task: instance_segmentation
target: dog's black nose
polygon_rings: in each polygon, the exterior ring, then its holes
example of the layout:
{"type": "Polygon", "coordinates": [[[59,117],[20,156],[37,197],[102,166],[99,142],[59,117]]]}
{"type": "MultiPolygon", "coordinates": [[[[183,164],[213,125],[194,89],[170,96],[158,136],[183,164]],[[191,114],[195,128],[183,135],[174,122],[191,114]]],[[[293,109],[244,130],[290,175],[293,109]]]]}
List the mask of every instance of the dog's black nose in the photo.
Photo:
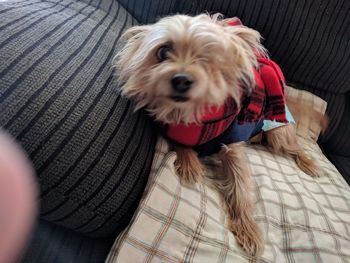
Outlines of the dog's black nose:
{"type": "Polygon", "coordinates": [[[193,82],[193,78],[189,75],[185,73],[177,73],[172,77],[171,82],[172,86],[174,90],[180,93],[183,93],[189,90],[190,89],[193,82]]]}

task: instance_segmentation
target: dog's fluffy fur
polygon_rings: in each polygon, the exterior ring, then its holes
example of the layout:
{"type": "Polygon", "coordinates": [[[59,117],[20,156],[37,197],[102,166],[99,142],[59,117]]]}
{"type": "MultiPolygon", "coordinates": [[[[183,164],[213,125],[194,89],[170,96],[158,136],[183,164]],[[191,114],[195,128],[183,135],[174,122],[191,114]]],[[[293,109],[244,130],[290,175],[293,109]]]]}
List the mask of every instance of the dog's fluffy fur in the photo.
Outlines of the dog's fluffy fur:
{"type": "Polygon", "coordinates": [[[201,15],[194,17],[180,15],[164,18],[154,25],[138,26],[129,29],[125,35],[129,37],[125,47],[118,56],[117,66],[119,70],[120,81],[127,83],[123,87],[123,93],[137,101],[137,108],[147,106],[147,110],[159,121],[166,123],[182,122],[191,123],[200,121],[204,105],[222,105],[227,97],[232,96],[238,105],[240,101],[240,92],[238,88],[242,82],[247,89],[251,88],[254,81],[253,68],[257,63],[254,49],[263,51],[263,47],[259,44],[260,35],[257,31],[244,27],[224,27],[225,20],[220,20],[218,15],[211,17],[207,15],[201,15]],[[186,72],[194,78],[194,84],[187,95],[189,99],[186,103],[178,103],[171,100],[172,90],[169,79],[178,72],[186,72]],[[169,52],[169,59],[162,63],[158,62],[156,54],[160,47],[167,45],[173,50],[169,52]]]}
{"type": "MultiPolygon", "coordinates": [[[[122,85],[122,91],[124,95],[135,100],[137,109],[144,107],[153,115],[156,120],[165,123],[191,123],[200,121],[205,106],[221,105],[230,95],[239,106],[241,92],[250,93],[255,84],[254,79],[253,68],[257,66],[255,51],[265,55],[265,50],[260,41],[260,34],[256,31],[244,26],[227,26],[227,20],[221,19],[219,15],[210,16],[203,14],[194,17],[179,15],[167,17],[152,25],[138,26],[129,29],[125,34],[128,39],[122,51],[117,55],[116,64],[122,85]],[[186,94],[187,101],[178,102],[173,100],[174,91],[171,86],[171,79],[177,72],[184,72],[193,77],[193,83],[191,88],[186,94]],[[159,60],[158,52],[162,47],[167,47],[167,57],[163,60],[159,60]]],[[[251,176],[244,152],[244,143],[225,145],[218,155],[222,161],[223,177],[217,178],[216,185],[221,192],[227,205],[229,218],[229,229],[234,233],[239,244],[252,255],[257,256],[263,251],[263,240],[261,232],[253,217],[253,203],[251,199],[251,176]]],[[[287,125],[268,132],[267,139],[273,151],[293,156],[300,169],[311,175],[317,175],[318,171],[314,163],[306,155],[298,144],[293,126],[287,125]]],[[[173,147],[177,153],[176,168],[183,182],[194,183],[204,174],[204,169],[195,152],[191,149],[178,146],[173,147]]]]}

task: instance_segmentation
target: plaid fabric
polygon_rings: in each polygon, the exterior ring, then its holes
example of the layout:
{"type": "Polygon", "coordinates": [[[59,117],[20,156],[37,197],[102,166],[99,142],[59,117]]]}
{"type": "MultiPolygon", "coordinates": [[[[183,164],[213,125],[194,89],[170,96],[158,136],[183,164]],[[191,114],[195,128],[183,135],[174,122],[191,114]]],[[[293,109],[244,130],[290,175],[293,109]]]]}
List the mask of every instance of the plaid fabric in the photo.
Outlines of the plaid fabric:
{"type": "Polygon", "coordinates": [[[203,116],[202,123],[185,124],[181,123],[177,124],[170,124],[163,127],[164,128],[163,132],[165,136],[172,141],[179,144],[186,146],[194,146],[203,144],[217,137],[223,133],[232,123],[236,117],[239,112],[237,107],[233,99],[229,97],[226,101],[224,105],[220,107],[213,107],[207,110],[206,114],[203,116]]]}
{"type": "MultiPolygon", "coordinates": [[[[296,121],[296,131],[298,136],[313,142],[317,141],[321,132],[321,127],[319,122],[317,119],[313,118],[312,114],[305,114],[304,110],[296,109],[290,107],[292,114],[296,121]]],[[[321,113],[321,114],[325,113],[327,106],[327,102],[307,91],[301,90],[296,89],[286,85],[287,102],[296,101],[308,106],[315,111],[321,113]]]]}
{"type": "MultiPolygon", "coordinates": [[[[260,262],[350,262],[350,189],[333,165],[325,158],[316,144],[311,144],[305,140],[306,149],[317,161],[326,173],[324,177],[313,179],[297,169],[293,161],[282,156],[273,155],[261,146],[248,146],[248,155],[256,185],[254,194],[256,202],[255,218],[262,230],[266,241],[265,251],[260,262]]],[[[225,228],[226,216],[218,193],[205,184],[198,184],[190,188],[181,185],[174,169],[175,153],[169,152],[165,141],[160,139],[154,161],[151,177],[142,202],[131,224],[118,239],[110,252],[107,262],[200,262],[249,262],[250,258],[239,248],[233,235],[225,228]]]]}
{"type": "MultiPolygon", "coordinates": [[[[275,62],[271,60],[266,58],[262,57],[258,58],[259,66],[259,72],[261,77],[264,84],[266,95],[266,100],[264,110],[264,118],[268,120],[272,120],[280,122],[287,122],[285,112],[285,81],[284,76],[279,66],[275,62]]],[[[263,107],[260,105],[261,101],[258,105],[258,108],[263,107]]]]}
{"type": "Polygon", "coordinates": [[[202,123],[186,124],[172,124],[164,126],[164,135],[172,141],[185,146],[195,146],[202,145],[219,136],[226,131],[237,117],[240,124],[256,122],[263,118],[269,120],[273,120],[281,122],[287,122],[285,111],[284,80],[283,74],[278,65],[269,59],[259,57],[259,70],[254,70],[255,76],[255,88],[250,96],[243,100],[242,108],[238,110],[236,105],[232,98],[228,99],[222,107],[213,107],[207,110],[202,119],[202,123]]]}
{"type": "MultiPolygon", "coordinates": [[[[247,146],[247,154],[256,186],[254,196],[256,205],[255,218],[263,232],[266,244],[264,254],[259,262],[350,262],[350,188],[336,169],[326,158],[318,146],[305,136],[298,139],[308,153],[317,161],[324,173],[323,177],[313,179],[298,169],[292,159],[270,153],[265,147],[254,145],[247,146]]],[[[163,139],[159,139],[149,182],[137,212],[128,228],[118,237],[107,259],[107,263],[148,262],[249,262],[252,260],[238,246],[234,237],[225,227],[227,220],[219,194],[206,182],[187,187],[181,185],[175,172],[174,163],[176,156],[174,152],[169,152],[168,145],[163,139]]],[[[208,168],[208,173],[216,172],[212,164],[208,168]]]]}

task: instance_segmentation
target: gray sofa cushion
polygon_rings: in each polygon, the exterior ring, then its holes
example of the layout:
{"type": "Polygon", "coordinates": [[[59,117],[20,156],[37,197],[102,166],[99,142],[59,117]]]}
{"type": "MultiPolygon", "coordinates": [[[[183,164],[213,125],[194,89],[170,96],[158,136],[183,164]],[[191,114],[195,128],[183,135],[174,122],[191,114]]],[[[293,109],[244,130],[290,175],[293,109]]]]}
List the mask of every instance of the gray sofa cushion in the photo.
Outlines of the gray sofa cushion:
{"type": "Polygon", "coordinates": [[[139,22],[143,24],[148,23],[152,23],[156,21],[160,17],[180,12],[184,12],[188,13],[188,9],[183,6],[187,3],[195,8],[195,1],[189,0],[190,1],[167,0],[118,0],[118,2],[122,4],[139,22]]]}
{"type": "Polygon", "coordinates": [[[92,236],[104,236],[118,233],[129,221],[142,193],[148,177],[155,141],[155,133],[148,118],[142,112],[134,114],[130,102],[121,97],[114,79],[111,65],[118,46],[118,40],[123,30],[132,24],[133,18],[115,0],[93,0],[82,2],[70,0],[28,1],[19,0],[0,3],[0,125],[16,137],[26,150],[34,163],[38,176],[41,189],[41,215],[44,219],[92,236]]]}
{"type": "Polygon", "coordinates": [[[33,233],[33,237],[29,244],[27,251],[23,257],[20,263],[46,263],[50,262],[61,263],[76,263],[80,262],[87,263],[93,263],[104,262],[115,239],[99,239],[87,237],[62,227],[41,220],[33,233]]]}
{"type": "Polygon", "coordinates": [[[343,156],[339,155],[331,154],[327,154],[327,156],[329,159],[337,168],[349,185],[350,185],[350,157],[343,156]]]}

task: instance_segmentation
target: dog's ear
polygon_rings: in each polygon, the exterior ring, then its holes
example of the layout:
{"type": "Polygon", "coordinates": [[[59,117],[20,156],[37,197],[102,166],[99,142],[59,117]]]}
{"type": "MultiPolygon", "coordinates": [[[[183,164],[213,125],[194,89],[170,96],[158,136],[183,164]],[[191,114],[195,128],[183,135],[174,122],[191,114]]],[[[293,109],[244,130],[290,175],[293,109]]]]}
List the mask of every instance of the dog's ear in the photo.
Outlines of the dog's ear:
{"type": "Polygon", "coordinates": [[[244,41],[246,45],[252,49],[254,53],[258,53],[263,56],[266,56],[266,50],[261,43],[261,36],[259,32],[255,30],[245,26],[241,25],[236,25],[232,26],[232,25],[226,23],[225,25],[226,31],[230,33],[232,38],[239,38],[243,41],[244,41]]]}
{"type": "Polygon", "coordinates": [[[122,37],[128,39],[132,38],[133,37],[140,37],[145,34],[144,33],[148,32],[149,28],[149,26],[145,25],[141,25],[143,26],[135,26],[128,29],[123,33],[122,37]]]}
{"type": "Polygon", "coordinates": [[[223,31],[228,37],[230,45],[230,53],[233,58],[231,59],[240,70],[241,74],[240,79],[242,85],[241,86],[245,88],[245,92],[249,95],[252,91],[253,87],[255,87],[255,74],[253,69],[258,67],[257,55],[264,57],[267,57],[265,49],[261,43],[261,36],[259,32],[253,29],[247,27],[242,24],[239,19],[232,19],[228,19],[218,20],[218,23],[223,27],[223,31]]]}
{"type": "Polygon", "coordinates": [[[212,21],[213,22],[224,27],[226,32],[227,32],[233,37],[237,37],[246,42],[251,48],[260,50],[262,48],[261,41],[261,36],[259,32],[246,26],[244,26],[240,19],[238,17],[226,18],[220,13],[218,13],[211,15],[207,14],[203,15],[209,17],[212,21]]]}
{"type": "Polygon", "coordinates": [[[124,44],[122,48],[114,58],[114,66],[119,76],[119,82],[124,82],[128,80],[131,75],[134,71],[137,64],[140,60],[140,56],[142,56],[140,48],[142,41],[146,34],[149,30],[149,26],[135,26],[130,28],[124,33],[122,37],[126,39],[126,43],[124,44]]]}

